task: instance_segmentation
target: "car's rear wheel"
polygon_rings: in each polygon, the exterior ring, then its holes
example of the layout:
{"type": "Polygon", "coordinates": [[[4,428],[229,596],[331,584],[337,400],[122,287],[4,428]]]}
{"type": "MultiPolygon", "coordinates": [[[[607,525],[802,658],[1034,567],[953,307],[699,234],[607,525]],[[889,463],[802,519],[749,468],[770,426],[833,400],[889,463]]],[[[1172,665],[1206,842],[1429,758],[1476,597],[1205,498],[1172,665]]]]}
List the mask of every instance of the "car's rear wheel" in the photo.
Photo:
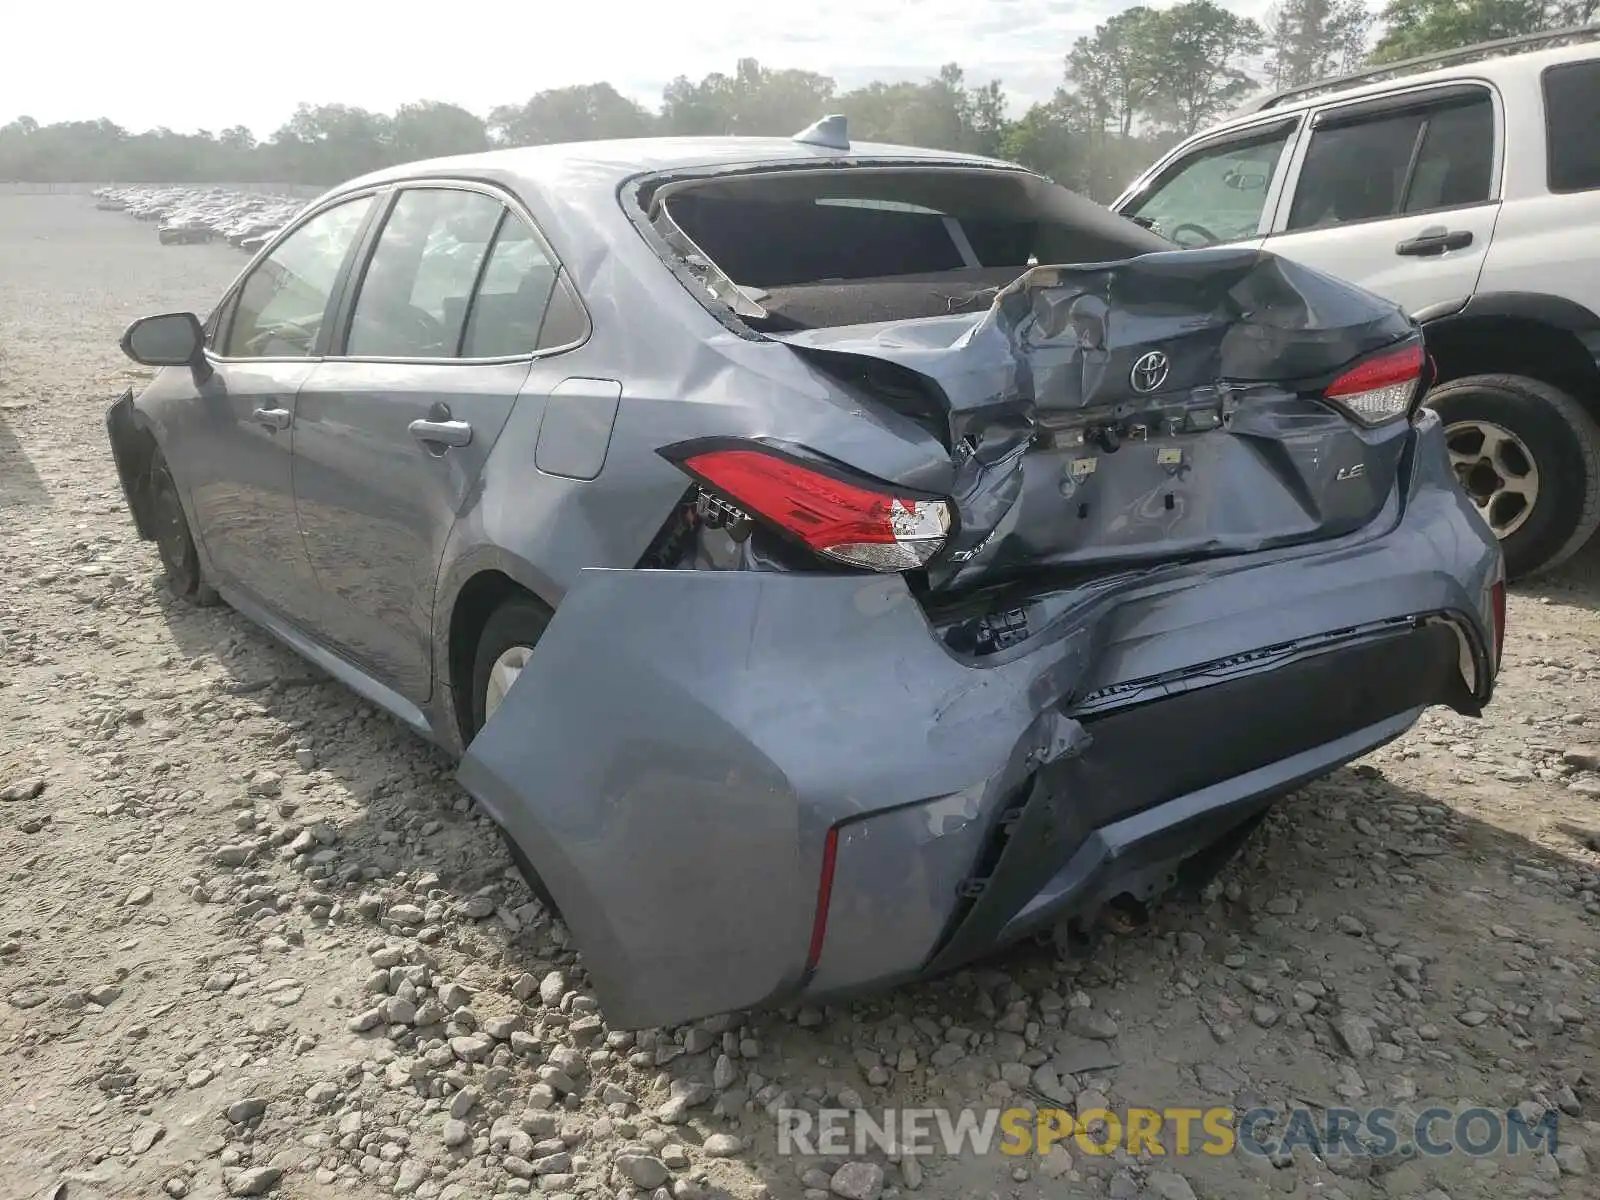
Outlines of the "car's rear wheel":
{"type": "Polygon", "coordinates": [[[197,549],[190,530],[177,486],[163,458],[158,452],[153,455],[149,468],[147,494],[156,544],[168,585],[175,596],[198,606],[208,606],[217,603],[217,594],[204,578],[197,549]]]}
{"type": "MultiPolygon", "coordinates": [[[[491,613],[480,634],[474,660],[471,685],[469,743],[492,717],[526,666],[551,617],[550,609],[530,595],[520,594],[506,599],[491,613]]],[[[527,855],[503,827],[501,833],[511,857],[532,892],[551,912],[558,911],[551,895],[527,855]]]]}
{"type": "Polygon", "coordinates": [[[1513,375],[1479,375],[1452,380],[1431,391],[1424,402],[1441,417],[1452,465],[1460,482],[1501,543],[1509,578],[1515,580],[1555,568],[1584,545],[1600,525],[1600,426],[1572,396],[1539,380],[1513,375]]]}

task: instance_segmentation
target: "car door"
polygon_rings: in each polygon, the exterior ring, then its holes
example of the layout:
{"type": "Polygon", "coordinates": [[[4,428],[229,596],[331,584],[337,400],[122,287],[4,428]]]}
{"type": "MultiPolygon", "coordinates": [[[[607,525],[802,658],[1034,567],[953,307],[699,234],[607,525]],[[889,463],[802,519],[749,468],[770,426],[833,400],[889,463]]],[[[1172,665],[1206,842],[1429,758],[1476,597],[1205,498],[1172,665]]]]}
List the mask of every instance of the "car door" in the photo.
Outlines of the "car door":
{"type": "Polygon", "coordinates": [[[1195,142],[1167,158],[1131,187],[1113,206],[1115,210],[1187,248],[1218,244],[1258,243],[1266,234],[1300,123],[1300,117],[1280,117],[1195,142]]]}
{"type": "Polygon", "coordinates": [[[239,280],[208,323],[207,359],[213,371],[198,387],[192,417],[175,430],[168,454],[183,470],[196,522],[195,530],[221,587],[240,590],[299,625],[314,619],[306,601],[315,594],[314,580],[297,525],[292,487],[291,448],[297,394],[327,344],[330,313],[375,198],[368,193],[338,199],[307,215],[239,280]]]}
{"type": "Polygon", "coordinates": [[[478,185],[433,183],[403,187],[394,194],[346,309],[338,354],[317,365],[301,391],[294,450],[294,487],[301,534],[324,596],[326,626],[334,646],[385,685],[418,704],[429,698],[432,682],[432,605],[438,568],[454,519],[470,504],[475,484],[530,372],[557,275],[556,261],[527,218],[507,206],[506,197],[478,185]]]}
{"type": "Polygon", "coordinates": [[[1467,298],[1474,292],[1498,218],[1502,128],[1495,93],[1484,83],[1456,83],[1322,108],[1313,114],[1304,146],[1265,245],[1272,252],[1347,279],[1396,302],[1413,313],[1434,304],[1467,298]]]}

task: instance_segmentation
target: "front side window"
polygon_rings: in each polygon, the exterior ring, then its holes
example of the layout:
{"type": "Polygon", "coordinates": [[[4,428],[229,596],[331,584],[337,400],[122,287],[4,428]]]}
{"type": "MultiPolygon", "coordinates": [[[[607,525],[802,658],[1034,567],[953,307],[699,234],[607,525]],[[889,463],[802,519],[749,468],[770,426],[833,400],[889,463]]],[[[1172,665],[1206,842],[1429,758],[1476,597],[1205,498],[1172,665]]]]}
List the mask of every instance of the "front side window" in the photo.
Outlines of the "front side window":
{"type": "Polygon", "coordinates": [[[1495,143],[1493,105],[1487,92],[1479,90],[1469,99],[1428,107],[1415,107],[1354,120],[1331,119],[1314,130],[1300,174],[1286,229],[1296,231],[1470,205],[1489,200],[1495,143]]]}
{"type": "Polygon", "coordinates": [[[368,195],[327,208],[301,225],[253,269],[240,288],[226,339],[225,356],[244,358],[278,357],[300,358],[314,355],[326,311],[341,269],[373,200],[368,195]]]}
{"type": "Polygon", "coordinates": [[[1548,189],[1556,194],[1600,189],[1600,137],[1595,133],[1600,127],[1600,60],[1553,66],[1544,72],[1543,81],[1547,127],[1548,165],[1548,189]]]}
{"type": "Polygon", "coordinates": [[[449,358],[458,356],[470,298],[505,207],[497,200],[480,192],[437,188],[420,188],[402,192],[391,210],[361,283],[354,308],[345,353],[359,357],[449,358]]]}
{"type": "Polygon", "coordinates": [[[1194,247],[1254,237],[1259,230],[1269,188],[1294,125],[1277,126],[1271,134],[1202,147],[1169,165],[1133,203],[1124,208],[1123,215],[1139,220],[1181,246],[1194,247]]]}

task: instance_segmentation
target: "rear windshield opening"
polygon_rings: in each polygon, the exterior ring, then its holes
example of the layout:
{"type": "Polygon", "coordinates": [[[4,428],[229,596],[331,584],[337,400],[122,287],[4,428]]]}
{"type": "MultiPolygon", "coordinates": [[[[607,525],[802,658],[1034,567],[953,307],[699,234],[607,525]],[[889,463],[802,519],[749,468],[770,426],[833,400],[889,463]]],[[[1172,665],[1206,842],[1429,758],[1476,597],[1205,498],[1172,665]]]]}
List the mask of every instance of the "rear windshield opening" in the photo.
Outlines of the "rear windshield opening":
{"type": "Polygon", "coordinates": [[[929,169],[840,167],[823,170],[794,170],[667,184],[655,192],[651,212],[657,228],[708,288],[753,327],[774,332],[943,315],[985,307],[995,292],[1035,263],[1104,262],[1171,247],[1160,238],[1074,194],[1023,172],[978,168],[929,169]]]}

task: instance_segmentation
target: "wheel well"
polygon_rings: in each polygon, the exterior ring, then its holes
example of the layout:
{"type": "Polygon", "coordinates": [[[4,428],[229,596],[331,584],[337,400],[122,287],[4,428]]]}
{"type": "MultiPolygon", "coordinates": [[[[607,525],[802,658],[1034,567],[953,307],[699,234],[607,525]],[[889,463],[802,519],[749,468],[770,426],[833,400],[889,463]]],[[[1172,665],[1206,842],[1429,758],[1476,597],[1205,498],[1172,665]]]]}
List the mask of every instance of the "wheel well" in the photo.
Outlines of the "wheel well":
{"type": "Polygon", "coordinates": [[[150,470],[159,448],[153,434],[133,424],[131,420],[121,422],[114,428],[113,449],[115,464],[121,477],[137,531],[142,539],[147,541],[155,539],[155,531],[150,508],[150,470]]]}
{"type": "Polygon", "coordinates": [[[457,595],[449,620],[448,661],[457,728],[465,735],[471,727],[471,688],[473,667],[479,638],[490,615],[509,597],[519,594],[533,596],[531,592],[500,571],[486,570],[471,577],[457,595]]]}
{"type": "Polygon", "coordinates": [[[1563,390],[1600,420],[1600,367],[1574,334],[1530,318],[1485,317],[1441,321],[1427,328],[1427,343],[1439,372],[1436,384],[1467,376],[1486,374],[1513,374],[1534,378],[1563,390]]]}

